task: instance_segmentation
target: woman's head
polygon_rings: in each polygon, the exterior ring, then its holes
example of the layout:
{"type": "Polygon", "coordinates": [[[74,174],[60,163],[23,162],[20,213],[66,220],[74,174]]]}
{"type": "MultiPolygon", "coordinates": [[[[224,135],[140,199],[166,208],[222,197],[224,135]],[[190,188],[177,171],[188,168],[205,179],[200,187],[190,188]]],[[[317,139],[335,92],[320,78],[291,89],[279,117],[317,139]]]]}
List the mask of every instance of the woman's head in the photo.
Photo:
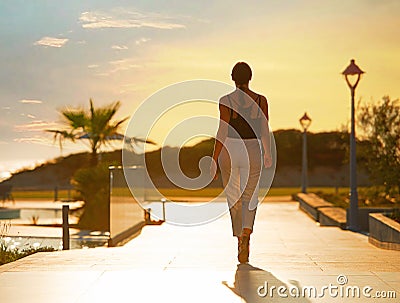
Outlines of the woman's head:
{"type": "Polygon", "coordinates": [[[248,84],[252,77],[252,71],[250,67],[247,63],[243,62],[239,62],[237,63],[236,63],[232,70],[232,80],[238,85],[248,84]]]}

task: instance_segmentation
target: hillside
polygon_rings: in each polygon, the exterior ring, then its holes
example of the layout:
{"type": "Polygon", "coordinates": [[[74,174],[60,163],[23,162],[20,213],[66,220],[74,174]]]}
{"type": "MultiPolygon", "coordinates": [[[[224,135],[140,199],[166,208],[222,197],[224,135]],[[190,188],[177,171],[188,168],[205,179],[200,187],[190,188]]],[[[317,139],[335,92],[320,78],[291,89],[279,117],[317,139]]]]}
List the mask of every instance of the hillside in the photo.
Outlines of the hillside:
{"type": "MultiPolygon", "coordinates": [[[[316,186],[346,186],[348,182],[348,168],[347,164],[348,144],[348,134],[339,132],[326,132],[322,133],[308,133],[308,148],[309,184],[316,186]]],[[[27,189],[52,189],[56,186],[67,189],[70,185],[70,181],[76,171],[89,165],[90,153],[78,153],[64,157],[60,157],[39,166],[31,170],[26,170],[15,173],[12,177],[4,182],[12,184],[14,188],[27,189]]],[[[277,149],[277,167],[273,186],[300,186],[302,139],[301,131],[295,130],[279,130],[274,133],[277,149]]],[[[201,142],[194,146],[182,148],[179,154],[179,162],[183,172],[190,177],[198,176],[200,172],[198,165],[199,161],[203,156],[212,154],[213,138],[201,142]]],[[[158,186],[169,186],[170,184],[165,175],[161,163],[161,149],[146,154],[145,159],[150,175],[158,186]]],[[[112,152],[102,153],[100,162],[112,165],[121,165],[121,149],[112,152]]],[[[173,160],[178,148],[164,147],[163,151],[167,168],[173,171],[178,169],[173,160]]],[[[368,184],[368,178],[360,165],[359,185],[368,184]]],[[[133,155],[131,164],[142,164],[144,160],[143,155],[133,155]]],[[[362,154],[362,145],[358,152],[362,154]]],[[[216,181],[215,186],[221,185],[216,181]]]]}

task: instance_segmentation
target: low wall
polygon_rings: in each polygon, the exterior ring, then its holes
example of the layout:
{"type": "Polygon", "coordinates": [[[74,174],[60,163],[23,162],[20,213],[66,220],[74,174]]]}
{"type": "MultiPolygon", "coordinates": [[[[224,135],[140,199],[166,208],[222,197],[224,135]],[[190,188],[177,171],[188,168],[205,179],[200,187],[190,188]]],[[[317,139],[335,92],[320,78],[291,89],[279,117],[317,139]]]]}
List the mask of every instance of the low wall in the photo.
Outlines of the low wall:
{"type": "Polygon", "coordinates": [[[381,213],[370,213],[369,216],[369,225],[370,229],[369,236],[369,242],[374,245],[381,248],[387,249],[400,250],[400,223],[397,222],[387,217],[381,213]]]}
{"type": "Polygon", "coordinates": [[[319,209],[319,218],[320,226],[336,226],[342,228],[340,229],[345,229],[347,228],[346,215],[346,210],[343,209],[339,207],[325,207],[319,209]]]}
{"type": "MultiPolygon", "coordinates": [[[[388,212],[392,210],[392,208],[384,207],[361,207],[363,208],[358,208],[358,223],[360,230],[365,232],[369,232],[370,228],[369,227],[369,215],[372,213],[381,213],[388,212]]],[[[347,210],[347,215],[348,217],[349,213],[347,210]]]]}
{"type": "MultiPolygon", "coordinates": [[[[313,193],[304,194],[306,193],[299,193],[293,196],[299,203],[299,208],[316,221],[320,223],[321,226],[336,226],[346,230],[349,219],[349,209],[345,210],[339,207],[335,207],[332,203],[328,202],[313,193]]],[[[373,213],[378,213],[389,212],[394,208],[386,207],[363,207],[358,209],[358,222],[359,230],[363,232],[370,232],[370,221],[369,216],[373,213]]]]}
{"type": "Polygon", "coordinates": [[[333,204],[328,202],[323,199],[312,193],[307,194],[303,193],[299,193],[295,195],[296,200],[299,202],[299,207],[307,214],[316,221],[319,222],[319,209],[327,207],[333,207],[333,204]]]}

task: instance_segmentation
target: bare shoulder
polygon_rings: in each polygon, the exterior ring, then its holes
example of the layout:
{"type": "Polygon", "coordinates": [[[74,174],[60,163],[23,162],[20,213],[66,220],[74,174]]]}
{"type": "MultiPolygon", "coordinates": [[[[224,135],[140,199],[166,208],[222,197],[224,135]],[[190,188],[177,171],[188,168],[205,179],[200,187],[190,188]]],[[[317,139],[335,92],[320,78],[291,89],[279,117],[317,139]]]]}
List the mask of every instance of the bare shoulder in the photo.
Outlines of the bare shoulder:
{"type": "Polygon", "coordinates": [[[268,102],[267,99],[264,95],[260,95],[261,102],[266,103],[268,102]]]}
{"type": "Polygon", "coordinates": [[[269,119],[269,114],[268,101],[266,97],[264,95],[260,95],[260,107],[262,111],[267,119],[268,121],[269,119]]]}
{"type": "Polygon", "coordinates": [[[260,106],[263,108],[268,108],[268,102],[267,98],[263,95],[259,95],[260,97],[260,106]]]}

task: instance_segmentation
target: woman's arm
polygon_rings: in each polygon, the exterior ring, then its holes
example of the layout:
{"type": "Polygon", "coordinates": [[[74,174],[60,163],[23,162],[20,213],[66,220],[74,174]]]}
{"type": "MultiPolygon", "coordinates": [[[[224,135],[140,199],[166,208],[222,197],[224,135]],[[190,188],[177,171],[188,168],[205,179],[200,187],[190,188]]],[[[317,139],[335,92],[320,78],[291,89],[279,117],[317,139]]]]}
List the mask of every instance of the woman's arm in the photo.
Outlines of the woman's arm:
{"type": "Polygon", "coordinates": [[[212,158],[213,160],[211,164],[210,173],[214,179],[217,179],[217,168],[218,158],[221,152],[223,145],[228,133],[228,127],[230,116],[230,111],[228,107],[220,103],[219,107],[220,115],[219,125],[217,133],[215,140],[214,149],[212,158]]]}
{"type": "Polygon", "coordinates": [[[269,119],[268,108],[268,104],[267,100],[263,95],[261,98],[261,104],[260,102],[261,109],[264,115],[265,116],[261,118],[261,141],[264,152],[264,165],[266,168],[271,167],[272,163],[270,144],[270,132],[268,123],[269,119]]]}

